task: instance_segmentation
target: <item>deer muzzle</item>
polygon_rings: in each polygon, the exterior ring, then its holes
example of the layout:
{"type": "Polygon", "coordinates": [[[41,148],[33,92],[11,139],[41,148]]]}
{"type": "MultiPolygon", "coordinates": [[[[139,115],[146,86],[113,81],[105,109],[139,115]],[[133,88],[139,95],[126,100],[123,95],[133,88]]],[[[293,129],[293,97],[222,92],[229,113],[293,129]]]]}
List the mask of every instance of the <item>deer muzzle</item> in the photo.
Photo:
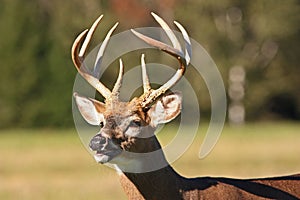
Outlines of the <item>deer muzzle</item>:
{"type": "Polygon", "coordinates": [[[122,151],[118,146],[113,143],[112,139],[109,138],[104,136],[100,133],[99,133],[92,138],[89,144],[90,149],[95,152],[95,153],[94,157],[97,162],[102,164],[106,163],[110,161],[121,153],[122,151]]]}

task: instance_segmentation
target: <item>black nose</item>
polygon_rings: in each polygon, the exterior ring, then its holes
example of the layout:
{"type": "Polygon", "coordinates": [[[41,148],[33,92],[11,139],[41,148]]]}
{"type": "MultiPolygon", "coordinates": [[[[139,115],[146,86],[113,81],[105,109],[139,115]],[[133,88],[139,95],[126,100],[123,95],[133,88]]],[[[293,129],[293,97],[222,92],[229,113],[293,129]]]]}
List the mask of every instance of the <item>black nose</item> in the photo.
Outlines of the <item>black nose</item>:
{"type": "Polygon", "coordinates": [[[89,144],[89,148],[90,146],[91,150],[95,151],[100,150],[102,149],[100,148],[104,147],[102,146],[106,144],[106,138],[102,136],[99,133],[98,135],[94,136],[91,140],[89,144]]]}

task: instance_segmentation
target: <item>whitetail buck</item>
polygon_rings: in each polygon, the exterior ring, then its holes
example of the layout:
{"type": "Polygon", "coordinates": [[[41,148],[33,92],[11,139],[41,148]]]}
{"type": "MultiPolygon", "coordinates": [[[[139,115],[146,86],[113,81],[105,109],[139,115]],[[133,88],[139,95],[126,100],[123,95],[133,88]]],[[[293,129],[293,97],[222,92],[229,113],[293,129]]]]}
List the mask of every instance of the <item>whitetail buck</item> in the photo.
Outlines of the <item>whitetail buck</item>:
{"type": "MultiPolygon", "coordinates": [[[[162,19],[152,14],[165,31],[171,40],[173,47],[133,31],[134,34],[147,43],[173,56],[179,61],[180,67],[172,78],[158,89],[151,89],[147,75],[143,55],[142,59],[142,74],[144,93],[139,97],[134,98],[129,102],[120,102],[119,97],[119,91],[121,86],[123,70],[122,62],[120,59],[120,68],[118,78],[112,91],[105,87],[88,69],[83,62],[86,49],[91,38],[101,18],[97,19],[89,31],[83,31],[74,42],[72,49],[72,57],[75,67],[85,80],[95,88],[105,99],[105,103],[89,98],[80,96],[75,93],[74,97],[79,110],[85,120],[90,124],[100,126],[100,130],[91,140],[89,146],[91,150],[95,152],[94,157],[98,163],[109,163],[115,165],[120,175],[121,184],[129,199],[163,200],[192,199],[226,199],[230,200],[237,199],[300,199],[300,175],[259,179],[247,179],[243,180],[227,178],[213,178],[209,177],[193,178],[186,178],[181,176],[168,164],[162,151],[161,146],[154,133],[158,124],[167,123],[180,114],[181,110],[181,97],[180,93],[165,94],[167,90],[176,84],[183,75],[190,60],[191,48],[188,35],[179,23],[175,23],[182,33],[186,45],[183,51],[174,34],[162,19]],[[157,150],[159,154],[154,154],[146,159],[133,155],[149,153],[157,150]],[[157,164],[166,164],[161,168],[155,168],[157,164]],[[154,170],[149,171],[149,164],[154,170]]],[[[99,51],[98,58],[101,58],[105,47],[109,38],[116,26],[116,24],[109,32],[99,51]]]]}

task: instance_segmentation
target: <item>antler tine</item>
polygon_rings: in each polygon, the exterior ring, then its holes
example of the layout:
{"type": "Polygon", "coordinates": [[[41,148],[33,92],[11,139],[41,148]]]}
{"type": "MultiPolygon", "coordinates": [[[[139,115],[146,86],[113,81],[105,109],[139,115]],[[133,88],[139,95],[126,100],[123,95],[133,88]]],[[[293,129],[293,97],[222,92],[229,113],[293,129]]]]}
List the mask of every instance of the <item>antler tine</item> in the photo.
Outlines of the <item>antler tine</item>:
{"type": "Polygon", "coordinates": [[[185,44],[185,59],[187,63],[187,65],[189,64],[191,57],[192,51],[191,46],[191,42],[189,37],[186,31],[182,25],[176,21],[174,21],[175,24],[179,29],[183,35],[184,40],[185,44]]]}
{"type": "Polygon", "coordinates": [[[184,57],[184,56],[181,51],[170,46],[157,40],[153,39],[138,32],[132,29],[131,30],[132,34],[133,33],[142,40],[148,44],[152,46],[156,47],[161,50],[164,51],[169,54],[177,58],[178,56],[180,57],[184,57]]]}
{"type": "Polygon", "coordinates": [[[100,66],[101,64],[104,51],[107,45],[111,35],[118,25],[119,23],[117,22],[109,31],[106,36],[99,49],[97,55],[94,66],[94,74],[97,78],[99,76],[100,66]]]}
{"type": "Polygon", "coordinates": [[[173,31],[170,28],[165,21],[153,12],[151,12],[152,15],[155,19],[160,25],[164,30],[167,35],[171,41],[172,44],[174,48],[180,50],[178,51],[182,51],[181,46],[173,31]]]}
{"type": "Polygon", "coordinates": [[[143,54],[142,53],[141,60],[142,75],[143,85],[144,93],[148,93],[151,89],[150,83],[149,80],[147,73],[145,61],[145,55],[143,54]]]}
{"type": "MultiPolygon", "coordinates": [[[[112,94],[112,92],[98,80],[98,78],[92,75],[92,74],[85,65],[83,61],[86,50],[95,31],[99,23],[103,16],[102,14],[93,24],[90,29],[90,30],[87,29],[82,32],[75,40],[72,46],[71,55],[72,53],[72,59],[75,66],[77,70],[85,80],[99,92],[106,99],[107,99],[111,98],[112,94]],[[81,49],[79,51],[80,45],[82,43],[81,49]]],[[[110,30],[105,39],[103,43],[105,43],[100,47],[101,53],[100,58],[102,57],[103,53],[109,38],[114,29],[116,28],[117,24],[115,24],[111,30],[110,30]]],[[[97,59],[98,61],[101,59],[97,58],[96,61],[98,64],[97,59]]]]}
{"type": "Polygon", "coordinates": [[[78,53],[80,45],[80,44],[85,37],[88,31],[87,29],[85,30],[78,35],[74,42],[72,46],[71,52],[72,60],[77,70],[80,71],[80,68],[83,61],[82,62],[82,57],[79,57],[78,53]]]}
{"type": "MultiPolygon", "coordinates": [[[[163,85],[159,88],[155,90],[149,90],[152,91],[148,94],[142,96],[142,101],[141,106],[146,107],[152,103],[160,96],[166,92],[166,91],[172,87],[180,80],[184,73],[188,64],[189,64],[191,56],[191,43],[188,35],[184,28],[177,22],[174,22],[181,32],[182,32],[185,43],[185,51],[183,52],[179,42],[175,35],[171,30],[167,24],[158,16],[153,13],[152,14],[155,19],[161,26],[168,36],[172,43],[173,47],[154,39],[144,35],[134,30],[131,30],[135,35],[148,44],[157,48],[171,55],[176,58],[179,62],[180,66],[179,68],[170,80],[169,80],[163,85]]],[[[145,89],[143,93],[145,94],[145,89]]]]}
{"type": "Polygon", "coordinates": [[[124,71],[124,68],[123,63],[121,59],[119,59],[119,74],[116,82],[112,91],[112,98],[114,99],[118,99],[121,86],[122,82],[123,75],[124,71]]]}
{"type": "Polygon", "coordinates": [[[83,43],[79,53],[79,57],[84,57],[84,55],[88,46],[93,35],[100,21],[103,17],[103,15],[100,15],[95,21],[92,25],[86,36],[86,37],[83,43]]]}

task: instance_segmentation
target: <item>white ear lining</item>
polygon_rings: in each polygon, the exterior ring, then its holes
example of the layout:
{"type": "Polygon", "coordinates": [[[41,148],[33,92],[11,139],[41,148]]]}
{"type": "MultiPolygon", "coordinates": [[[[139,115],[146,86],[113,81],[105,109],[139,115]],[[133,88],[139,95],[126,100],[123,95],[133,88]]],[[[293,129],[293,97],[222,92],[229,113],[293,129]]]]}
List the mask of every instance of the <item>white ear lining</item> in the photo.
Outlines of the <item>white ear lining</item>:
{"type": "Polygon", "coordinates": [[[153,105],[149,111],[149,115],[151,119],[151,125],[155,127],[159,124],[161,124],[169,122],[175,118],[180,113],[181,109],[182,100],[181,93],[177,92],[166,96],[164,96],[160,99],[153,105]]]}
{"type": "Polygon", "coordinates": [[[152,113],[151,120],[151,122],[155,127],[163,121],[164,111],[164,109],[161,101],[157,101],[157,103],[156,103],[152,113]]]}
{"type": "Polygon", "coordinates": [[[93,102],[88,98],[80,96],[76,94],[74,94],[75,100],[76,103],[80,112],[83,117],[89,124],[94,125],[99,125],[100,123],[103,119],[103,115],[98,112],[97,111],[93,102]]]}

